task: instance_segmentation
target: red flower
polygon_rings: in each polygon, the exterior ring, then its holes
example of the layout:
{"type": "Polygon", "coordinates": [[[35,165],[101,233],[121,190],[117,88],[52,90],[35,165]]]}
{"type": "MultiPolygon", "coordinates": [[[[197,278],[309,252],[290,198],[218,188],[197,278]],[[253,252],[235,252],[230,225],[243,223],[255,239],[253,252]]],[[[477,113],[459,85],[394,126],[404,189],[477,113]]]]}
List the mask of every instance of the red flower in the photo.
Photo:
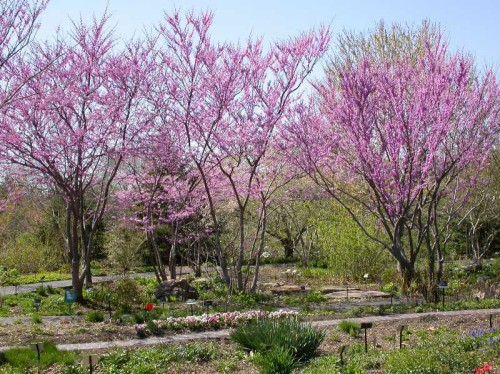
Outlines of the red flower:
{"type": "Polygon", "coordinates": [[[481,367],[476,368],[475,373],[476,374],[484,374],[493,370],[493,368],[491,364],[486,363],[481,367]]]}

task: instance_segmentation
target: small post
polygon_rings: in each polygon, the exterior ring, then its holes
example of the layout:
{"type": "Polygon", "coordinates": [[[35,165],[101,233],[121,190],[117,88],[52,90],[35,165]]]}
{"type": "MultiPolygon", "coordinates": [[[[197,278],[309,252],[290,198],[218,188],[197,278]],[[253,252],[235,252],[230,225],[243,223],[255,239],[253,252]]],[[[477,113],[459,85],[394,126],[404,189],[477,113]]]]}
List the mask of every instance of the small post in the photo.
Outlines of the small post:
{"type": "Polygon", "coordinates": [[[43,292],[44,287],[44,283],[45,275],[41,277],[41,286],[43,292]]]}
{"type": "Polygon", "coordinates": [[[408,327],[405,325],[401,325],[399,329],[399,348],[402,349],[403,345],[403,331],[408,327]]]}
{"type": "Polygon", "coordinates": [[[340,361],[341,368],[344,368],[345,364],[343,355],[345,350],[347,346],[346,345],[342,345],[339,349],[340,361]]]}
{"type": "Polygon", "coordinates": [[[445,290],[447,287],[447,282],[445,280],[441,280],[439,283],[438,288],[442,289],[442,307],[444,311],[445,305],[445,290]]]}
{"type": "Polygon", "coordinates": [[[186,304],[190,306],[191,315],[194,315],[194,305],[196,304],[196,300],[194,299],[188,299],[186,302],[186,304]]]}
{"type": "Polygon", "coordinates": [[[41,304],[41,299],[39,298],[34,298],[33,303],[33,304],[35,308],[36,312],[38,312],[41,304]]]}
{"type": "Polygon", "coordinates": [[[37,370],[38,374],[42,373],[41,372],[41,352],[44,350],[43,343],[34,343],[32,346],[32,348],[36,351],[37,355],[37,370]]]}
{"type": "Polygon", "coordinates": [[[373,327],[373,323],[361,323],[360,328],[364,330],[364,337],[365,349],[365,353],[369,352],[368,351],[367,331],[367,330],[373,327]]]}
{"type": "Polygon", "coordinates": [[[206,313],[208,317],[209,314],[209,310],[210,306],[214,305],[212,300],[205,300],[203,303],[203,304],[206,308],[206,313]]]}
{"type": "Polygon", "coordinates": [[[346,283],[346,300],[349,301],[349,285],[350,284],[346,283]]]}
{"type": "Polygon", "coordinates": [[[95,355],[89,354],[91,355],[87,355],[83,356],[82,361],[83,365],[88,365],[89,367],[89,372],[90,374],[94,373],[94,366],[98,365],[99,361],[99,357],[95,355]]]}
{"type": "Polygon", "coordinates": [[[490,314],[489,317],[489,328],[492,329],[493,327],[493,314],[490,314]]]}

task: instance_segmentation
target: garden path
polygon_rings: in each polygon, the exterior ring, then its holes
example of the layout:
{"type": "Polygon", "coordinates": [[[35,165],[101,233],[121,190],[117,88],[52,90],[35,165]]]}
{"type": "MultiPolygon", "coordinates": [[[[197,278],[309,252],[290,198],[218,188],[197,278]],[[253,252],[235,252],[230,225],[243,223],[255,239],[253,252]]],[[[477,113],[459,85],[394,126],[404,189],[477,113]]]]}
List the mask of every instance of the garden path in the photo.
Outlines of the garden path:
{"type": "MultiPolygon", "coordinates": [[[[6,286],[0,287],[0,295],[11,295],[20,293],[24,293],[36,291],[37,288],[43,285],[44,287],[50,286],[54,288],[72,288],[72,280],[61,280],[59,281],[51,281],[17,285],[18,286],[6,286]]],[[[98,276],[93,276],[92,280],[94,284],[116,280],[123,278],[125,275],[120,275],[98,276]]],[[[126,278],[149,278],[155,276],[154,272],[145,272],[143,273],[130,273],[126,274],[126,278]]],[[[188,268],[184,268],[181,273],[178,269],[178,275],[189,274],[193,271],[188,268]]],[[[211,271],[208,269],[204,271],[211,271]]]]}
{"type": "MultiPolygon", "coordinates": [[[[229,337],[231,330],[220,330],[218,331],[209,331],[198,333],[176,334],[176,335],[161,337],[152,337],[144,339],[136,339],[116,341],[95,342],[89,343],[62,344],[56,345],[59,350],[69,351],[94,352],[110,349],[123,348],[136,348],[161,344],[178,343],[193,341],[215,339],[224,339],[229,337]]],[[[496,315],[500,314],[500,308],[495,309],[490,309],[468,310],[419,313],[414,313],[380,316],[375,316],[347,319],[351,321],[362,322],[370,322],[374,323],[381,322],[417,319],[429,316],[451,316],[476,316],[485,318],[490,315],[496,315]]],[[[331,319],[329,320],[315,321],[311,323],[317,327],[333,327],[339,324],[343,319],[331,319]]],[[[0,347],[0,352],[9,349],[13,347],[0,347]]],[[[485,328],[487,327],[485,321],[485,328]]]]}

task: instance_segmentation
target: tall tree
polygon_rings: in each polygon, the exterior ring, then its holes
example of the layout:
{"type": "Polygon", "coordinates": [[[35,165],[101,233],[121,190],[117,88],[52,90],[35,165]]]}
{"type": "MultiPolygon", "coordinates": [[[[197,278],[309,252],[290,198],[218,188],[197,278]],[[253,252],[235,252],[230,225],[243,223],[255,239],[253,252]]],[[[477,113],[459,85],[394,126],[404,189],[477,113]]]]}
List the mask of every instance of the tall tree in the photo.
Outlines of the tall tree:
{"type": "Polygon", "coordinates": [[[249,39],[245,45],[215,44],[210,40],[209,31],[213,18],[212,14],[204,13],[199,16],[189,13],[184,20],[179,13],[165,16],[165,21],[159,29],[159,36],[155,41],[159,59],[158,68],[151,75],[150,101],[156,110],[163,113],[163,124],[179,134],[178,138],[184,140],[185,144],[182,148],[190,155],[191,161],[197,170],[204,189],[208,207],[213,224],[218,257],[224,280],[229,283],[230,279],[227,260],[220,239],[220,226],[216,203],[217,197],[230,198],[237,206],[239,217],[239,248],[235,265],[237,286],[243,290],[243,276],[242,269],[246,246],[244,226],[245,213],[252,194],[256,192],[256,175],[275,134],[275,130],[293,103],[300,87],[326,49],[329,41],[329,31],[323,28],[318,32],[312,31],[286,41],[274,43],[265,53],[261,40],[254,41],[249,39]]]}
{"type": "Polygon", "coordinates": [[[428,266],[427,281],[419,283],[425,296],[436,295],[435,291],[442,272],[443,254],[439,244],[439,220],[442,206],[454,183],[460,179],[463,187],[474,185],[476,178],[463,178],[463,172],[472,170],[476,173],[484,167],[499,127],[499,112],[498,89],[494,74],[488,71],[482,74],[476,73],[472,58],[460,53],[451,54],[439,35],[424,35],[421,41],[424,47],[416,55],[410,48],[388,58],[367,52],[350,63],[332,65],[326,79],[317,84],[318,105],[304,106],[298,114],[298,119],[290,129],[291,148],[297,151],[295,145],[300,147],[299,156],[294,158],[303,169],[336,200],[343,206],[368,237],[377,242],[394,256],[400,265],[406,288],[412,280],[420,281],[416,268],[416,261],[422,248],[427,248],[428,266]],[[356,214],[355,206],[361,206],[373,214],[389,239],[385,240],[369,234],[356,214]]]}
{"type": "Polygon", "coordinates": [[[38,45],[32,49],[31,58],[22,67],[28,77],[44,66],[43,70],[25,84],[20,92],[22,99],[3,109],[0,130],[0,151],[3,159],[36,177],[38,182],[52,185],[64,199],[66,207],[66,235],[69,259],[71,263],[72,281],[79,302],[83,301],[82,287],[85,279],[91,283],[90,261],[97,228],[107,207],[112,184],[130,143],[135,137],[141,122],[141,117],[136,115],[141,61],[143,52],[139,45],[129,45],[124,53],[114,52],[115,40],[112,33],[106,30],[107,15],[89,24],[75,23],[71,33],[57,41],[38,45]]]}

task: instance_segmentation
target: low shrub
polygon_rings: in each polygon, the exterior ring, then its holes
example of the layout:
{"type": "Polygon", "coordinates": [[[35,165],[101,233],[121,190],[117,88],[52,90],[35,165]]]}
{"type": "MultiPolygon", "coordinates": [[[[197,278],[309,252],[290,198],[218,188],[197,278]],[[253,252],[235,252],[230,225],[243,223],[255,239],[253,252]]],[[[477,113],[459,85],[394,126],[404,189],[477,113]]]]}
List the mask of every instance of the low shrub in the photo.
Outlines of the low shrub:
{"type": "Polygon", "coordinates": [[[356,322],[352,321],[344,320],[338,324],[338,329],[343,332],[352,336],[352,337],[356,337],[359,336],[360,330],[360,324],[356,322]]]}
{"type": "MultiPolygon", "coordinates": [[[[271,349],[282,348],[288,350],[293,356],[296,363],[309,361],[314,356],[317,349],[324,339],[326,334],[325,330],[319,330],[306,323],[301,322],[298,318],[287,318],[283,319],[259,319],[240,326],[235,329],[231,335],[231,339],[240,345],[243,349],[266,355],[271,349]]],[[[273,352],[277,359],[282,359],[278,351],[273,352]]]]}
{"type": "Polygon", "coordinates": [[[309,293],[308,293],[305,298],[305,301],[313,303],[322,303],[326,301],[327,301],[327,297],[322,293],[319,291],[313,291],[309,293]]]}
{"type": "Polygon", "coordinates": [[[294,369],[300,365],[300,364],[289,349],[282,347],[272,347],[269,351],[262,353],[257,353],[254,357],[254,361],[255,365],[259,368],[262,374],[287,374],[292,373],[294,369]]]}
{"type": "Polygon", "coordinates": [[[104,313],[101,311],[89,311],[85,316],[85,321],[90,322],[96,323],[104,321],[104,313]]]}

